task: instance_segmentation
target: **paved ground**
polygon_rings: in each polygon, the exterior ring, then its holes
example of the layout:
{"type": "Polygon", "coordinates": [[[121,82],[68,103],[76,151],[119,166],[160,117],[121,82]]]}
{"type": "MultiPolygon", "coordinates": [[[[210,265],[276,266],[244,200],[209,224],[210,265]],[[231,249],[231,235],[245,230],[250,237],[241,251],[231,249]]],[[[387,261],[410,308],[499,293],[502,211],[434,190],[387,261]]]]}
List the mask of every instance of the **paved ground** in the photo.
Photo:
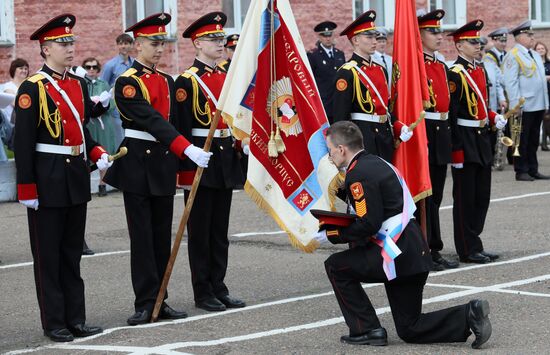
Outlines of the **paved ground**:
{"type": "MultiPolygon", "coordinates": [[[[248,301],[249,307],[239,310],[211,314],[193,307],[186,247],[182,247],[171,282],[169,303],[175,308],[188,310],[190,317],[184,320],[136,327],[126,327],[126,318],[133,313],[133,297],[129,273],[129,243],[120,193],[113,193],[104,198],[94,197],[88,208],[87,241],[98,254],[82,259],[82,271],[86,286],[88,323],[103,326],[106,331],[101,335],[63,345],[52,343],[42,335],[34,287],[25,210],[16,203],[0,203],[0,224],[3,230],[0,236],[0,280],[2,299],[0,306],[0,352],[54,354],[101,354],[112,353],[141,354],[227,354],[291,353],[296,354],[351,354],[369,351],[380,353],[424,353],[455,354],[472,352],[469,343],[451,344],[415,345],[406,344],[397,337],[383,288],[379,285],[368,285],[366,289],[379,313],[383,325],[388,329],[390,346],[382,348],[358,347],[340,344],[339,337],[347,331],[324,271],[323,260],[338,248],[329,245],[313,254],[305,254],[290,247],[284,235],[279,233],[265,234],[280,231],[276,224],[254,206],[243,191],[235,192],[232,212],[230,260],[227,281],[231,293],[248,301]]],[[[487,298],[491,304],[493,335],[481,353],[504,354],[547,353],[550,343],[548,328],[550,321],[550,233],[547,228],[550,217],[550,181],[514,182],[511,168],[507,166],[506,171],[493,173],[492,202],[483,236],[486,250],[502,253],[501,261],[482,266],[462,265],[460,269],[431,274],[425,290],[425,312],[466,302],[475,297],[487,298]]],[[[453,257],[450,180],[448,180],[441,216],[445,244],[444,255],[453,257]]],[[[540,152],[541,172],[550,173],[550,153],[540,152]]],[[[181,215],[183,201],[181,196],[176,198],[174,234],[181,215]]]]}

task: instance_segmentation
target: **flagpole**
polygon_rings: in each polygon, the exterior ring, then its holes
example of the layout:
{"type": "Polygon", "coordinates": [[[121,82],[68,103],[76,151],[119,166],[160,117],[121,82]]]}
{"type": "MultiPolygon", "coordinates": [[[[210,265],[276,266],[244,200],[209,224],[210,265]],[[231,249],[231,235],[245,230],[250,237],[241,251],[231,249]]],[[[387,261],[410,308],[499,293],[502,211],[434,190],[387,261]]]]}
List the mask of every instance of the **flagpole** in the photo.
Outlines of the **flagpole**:
{"type": "MultiPolygon", "coordinates": [[[[197,192],[204,168],[198,167],[196,171],[189,195],[185,204],[185,208],[182,216],[180,222],[169,260],[168,261],[162,283],[157,296],[155,306],[151,318],[151,323],[156,322],[164,299],[173,268],[179,249],[183,235],[194,201],[197,192]]],[[[216,128],[221,116],[221,110],[217,109],[214,117],[211,122],[208,135],[203,148],[204,152],[209,152],[216,128]]]]}

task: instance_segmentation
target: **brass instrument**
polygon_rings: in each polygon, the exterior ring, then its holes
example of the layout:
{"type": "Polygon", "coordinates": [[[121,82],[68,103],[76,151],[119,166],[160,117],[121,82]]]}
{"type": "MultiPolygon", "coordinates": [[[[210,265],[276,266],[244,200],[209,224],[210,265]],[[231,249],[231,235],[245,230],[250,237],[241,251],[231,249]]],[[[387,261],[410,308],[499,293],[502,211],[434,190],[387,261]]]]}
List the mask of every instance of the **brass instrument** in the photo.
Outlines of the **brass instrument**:
{"type": "Polygon", "coordinates": [[[504,159],[504,146],[509,147],[515,146],[513,156],[519,156],[519,143],[520,139],[522,118],[519,114],[519,110],[526,100],[521,96],[516,106],[504,114],[504,117],[509,121],[511,137],[505,136],[502,129],[497,129],[497,137],[495,147],[495,152],[493,164],[494,169],[501,171],[504,167],[503,161],[504,159]]]}
{"type": "Polygon", "coordinates": [[[519,100],[517,105],[509,111],[504,114],[504,117],[509,121],[510,129],[510,133],[511,137],[504,136],[500,137],[499,142],[503,145],[509,147],[515,146],[514,147],[513,157],[520,157],[519,150],[520,139],[522,128],[522,116],[519,112],[521,107],[524,104],[525,100],[522,96],[519,100]]]}

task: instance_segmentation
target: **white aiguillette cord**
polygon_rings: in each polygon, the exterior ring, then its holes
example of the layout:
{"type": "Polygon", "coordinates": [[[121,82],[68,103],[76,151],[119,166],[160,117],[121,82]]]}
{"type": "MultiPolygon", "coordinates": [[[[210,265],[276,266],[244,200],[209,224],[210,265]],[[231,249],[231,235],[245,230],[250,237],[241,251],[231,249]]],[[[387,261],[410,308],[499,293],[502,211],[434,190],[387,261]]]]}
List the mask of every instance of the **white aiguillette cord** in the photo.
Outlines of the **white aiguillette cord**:
{"type": "Polygon", "coordinates": [[[83,152],[85,160],[87,160],[87,153],[85,138],[82,123],[80,119],[80,116],[67,94],[57,83],[51,76],[43,71],[38,71],[38,73],[44,76],[54,87],[60,94],[71,110],[75,119],[76,119],[82,135],[83,147],[83,152]]]}

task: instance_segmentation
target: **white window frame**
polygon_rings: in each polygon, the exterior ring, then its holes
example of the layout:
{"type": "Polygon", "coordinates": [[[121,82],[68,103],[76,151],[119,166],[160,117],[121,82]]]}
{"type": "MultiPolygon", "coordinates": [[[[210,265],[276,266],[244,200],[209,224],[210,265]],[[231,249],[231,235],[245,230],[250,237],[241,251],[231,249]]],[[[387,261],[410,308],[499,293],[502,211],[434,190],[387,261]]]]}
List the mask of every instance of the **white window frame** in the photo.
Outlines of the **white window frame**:
{"type": "MultiPolygon", "coordinates": [[[[383,27],[389,31],[393,32],[394,27],[395,15],[395,0],[384,0],[384,23],[383,27]]],[[[371,8],[370,4],[370,0],[363,0],[363,12],[367,11],[371,8]]],[[[353,16],[355,18],[356,9],[354,0],[352,0],[353,16]]],[[[382,26],[382,23],[379,23],[377,15],[377,19],[374,24],[382,26]]]]}
{"type": "MultiPolygon", "coordinates": [[[[457,29],[466,24],[467,16],[467,2],[463,0],[455,0],[456,23],[450,24],[445,23],[445,18],[443,19],[442,30],[453,30],[457,29]]],[[[436,9],[430,9],[429,1],[427,1],[426,9],[428,12],[437,9],[443,9],[443,0],[436,0],[436,9]]]]}
{"type": "MultiPolygon", "coordinates": [[[[171,21],[166,28],[169,38],[174,40],[178,38],[177,27],[177,23],[178,21],[177,17],[178,13],[177,8],[177,0],[163,0],[163,4],[164,12],[171,14],[171,21]]],[[[136,2],[137,18],[137,22],[145,18],[145,0],[129,0],[136,2]]],[[[126,19],[126,0],[121,0],[122,4],[122,20],[123,30],[127,28],[126,19]]]]}
{"type": "MultiPolygon", "coordinates": [[[[224,27],[224,31],[228,34],[239,33],[241,32],[243,23],[241,23],[241,19],[243,14],[243,11],[241,7],[241,0],[232,0],[233,4],[233,11],[234,17],[233,21],[235,25],[235,27],[224,27]]],[[[252,0],[250,5],[252,5],[255,0],[252,0]]]]}
{"type": "Polygon", "coordinates": [[[1,25],[0,34],[0,46],[14,46],[15,42],[14,4],[14,0],[0,0],[0,21],[1,25]]]}
{"type": "MultiPolygon", "coordinates": [[[[535,18],[531,18],[532,24],[533,29],[534,28],[550,28],[550,21],[542,21],[541,6],[542,1],[548,1],[546,0],[534,0],[535,2],[535,18]]],[[[532,2],[533,1],[529,0],[529,16],[531,17],[532,9],[532,2]]]]}

